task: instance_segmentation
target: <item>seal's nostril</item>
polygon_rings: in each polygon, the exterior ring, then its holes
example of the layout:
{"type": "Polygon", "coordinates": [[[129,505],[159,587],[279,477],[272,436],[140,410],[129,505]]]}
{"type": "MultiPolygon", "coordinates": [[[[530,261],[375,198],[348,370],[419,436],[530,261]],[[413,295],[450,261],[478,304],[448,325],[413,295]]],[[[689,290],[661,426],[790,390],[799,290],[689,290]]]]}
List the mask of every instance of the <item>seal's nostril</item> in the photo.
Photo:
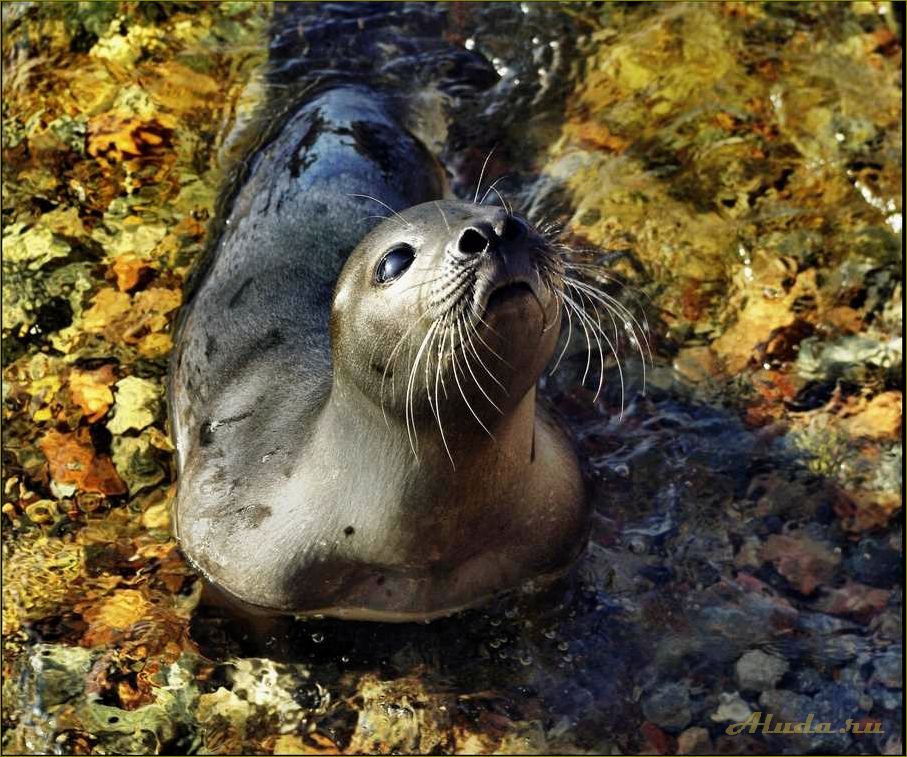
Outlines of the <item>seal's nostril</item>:
{"type": "Polygon", "coordinates": [[[484,251],[488,248],[489,242],[485,235],[475,228],[467,228],[461,235],[458,242],[458,250],[465,254],[477,254],[484,251]]]}
{"type": "Polygon", "coordinates": [[[521,220],[510,215],[505,221],[502,229],[501,236],[504,240],[511,241],[518,239],[524,235],[526,231],[526,226],[521,220]]]}

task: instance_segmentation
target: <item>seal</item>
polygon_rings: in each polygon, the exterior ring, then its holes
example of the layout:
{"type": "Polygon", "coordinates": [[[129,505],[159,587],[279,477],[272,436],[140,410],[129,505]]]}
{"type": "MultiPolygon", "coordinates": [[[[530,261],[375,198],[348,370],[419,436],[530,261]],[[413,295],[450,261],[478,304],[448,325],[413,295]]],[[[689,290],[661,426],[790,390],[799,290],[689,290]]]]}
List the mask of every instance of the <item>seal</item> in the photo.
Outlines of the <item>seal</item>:
{"type": "Polygon", "coordinates": [[[423,620],[447,615],[539,578],[564,572],[585,546],[590,516],[577,458],[565,434],[537,399],[536,386],[558,343],[563,300],[561,255],[526,220],[499,207],[450,199],[439,163],[401,123],[394,103],[372,88],[343,85],[313,95],[251,159],[245,179],[224,216],[222,231],[180,316],[171,368],[170,401],[179,475],[172,520],[183,551],[210,583],[246,608],[272,612],[385,621],[423,620]]]}

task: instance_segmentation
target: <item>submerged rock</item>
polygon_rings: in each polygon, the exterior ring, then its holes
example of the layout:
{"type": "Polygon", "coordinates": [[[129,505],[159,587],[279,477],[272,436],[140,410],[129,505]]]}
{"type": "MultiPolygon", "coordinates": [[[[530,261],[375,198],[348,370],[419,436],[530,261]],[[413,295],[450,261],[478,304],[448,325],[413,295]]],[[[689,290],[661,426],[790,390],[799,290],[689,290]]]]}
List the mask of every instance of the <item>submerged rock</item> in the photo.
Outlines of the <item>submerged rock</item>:
{"type": "Polygon", "coordinates": [[[736,673],[738,682],[743,690],[760,691],[774,688],[789,669],[789,665],[784,659],[764,653],[760,650],[751,650],[742,656],[736,663],[736,673]]]}
{"type": "Polygon", "coordinates": [[[675,731],[682,729],[689,724],[692,718],[689,689],[681,683],[669,683],[660,687],[643,699],[642,706],[644,714],[650,721],[663,728],[675,731]]]}

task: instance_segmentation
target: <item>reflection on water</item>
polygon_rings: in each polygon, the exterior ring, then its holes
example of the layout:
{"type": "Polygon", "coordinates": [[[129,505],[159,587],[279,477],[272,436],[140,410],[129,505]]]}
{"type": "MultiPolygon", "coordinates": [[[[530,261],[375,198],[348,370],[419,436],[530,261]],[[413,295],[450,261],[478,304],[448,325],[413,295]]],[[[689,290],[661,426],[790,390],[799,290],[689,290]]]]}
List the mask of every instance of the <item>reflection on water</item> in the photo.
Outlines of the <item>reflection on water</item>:
{"type": "MultiPolygon", "coordinates": [[[[503,194],[541,222],[564,225],[564,239],[620,284],[607,286],[648,323],[654,361],[645,369],[629,343],[623,351],[624,402],[614,362],[595,403],[595,376],[580,386],[587,354],[580,338],[543,390],[576,434],[597,508],[592,543],[573,576],[545,594],[519,596],[433,624],[392,627],[321,620],[248,627],[199,601],[201,587],[168,534],[173,464],[163,411],[170,328],[188,271],[201,252],[224,170],[243,152],[255,108],[299,73],[299,55],[283,55],[285,70],[265,81],[271,7],[241,3],[198,6],[84,4],[4,7],[3,59],[4,749],[29,752],[543,752],[896,753],[902,749],[901,504],[901,47],[888,5],[720,4],[621,5],[463,4],[412,11],[450,43],[485,55],[500,81],[478,98],[428,94],[446,68],[429,63],[416,114],[451,166],[457,191],[471,193],[485,156],[503,194]],[[830,734],[726,733],[753,712],[772,713],[777,721],[831,721],[830,734]],[[878,732],[859,735],[837,731],[850,718],[878,732]]],[[[360,35],[399,45],[398,67],[421,50],[379,15],[360,35]]],[[[354,34],[333,43],[328,22],[322,57],[365,50],[354,34]]]]}

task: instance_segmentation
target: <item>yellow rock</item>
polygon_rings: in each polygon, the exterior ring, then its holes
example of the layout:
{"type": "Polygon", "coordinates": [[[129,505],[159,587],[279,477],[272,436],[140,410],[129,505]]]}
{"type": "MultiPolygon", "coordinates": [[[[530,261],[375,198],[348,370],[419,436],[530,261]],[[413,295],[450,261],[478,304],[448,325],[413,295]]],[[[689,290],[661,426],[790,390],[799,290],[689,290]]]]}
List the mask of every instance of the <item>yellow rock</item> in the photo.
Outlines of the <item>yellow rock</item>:
{"type": "Polygon", "coordinates": [[[297,755],[308,754],[312,751],[297,735],[282,735],[277,738],[274,747],[273,755],[297,755]]]}
{"type": "Polygon", "coordinates": [[[10,553],[4,552],[3,569],[3,635],[14,633],[24,621],[41,619],[55,613],[73,590],[73,585],[83,575],[84,559],[82,548],[72,543],[42,536],[30,541],[20,541],[10,553]]]}
{"type": "Polygon", "coordinates": [[[172,347],[172,341],[169,334],[161,333],[152,333],[142,338],[138,345],[138,350],[141,355],[148,358],[156,358],[166,356],[172,347]]]}
{"type": "Polygon", "coordinates": [[[131,297],[126,293],[109,287],[100,290],[93,298],[91,307],[85,312],[83,320],[83,328],[90,332],[99,332],[115,318],[129,311],[131,304],[131,297]]]}
{"type": "Polygon", "coordinates": [[[116,379],[111,366],[105,366],[100,369],[92,371],[73,370],[69,377],[69,387],[71,397],[80,407],[86,415],[89,422],[93,422],[101,418],[108,410],[114,399],[110,386],[116,379]]]}
{"type": "Polygon", "coordinates": [[[848,433],[853,436],[874,439],[893,439],[899,437],[902,424],[902,402],[901,393],[897,391],[889,391],[877,395],[870,400],[865,407],[855,414],[843,420],[843,426],[848,433]]]}
{"type": "Polygon", "coordinates": [[[150,380],[131,376],[116,382],[116,401],[113,418],[107,423],[108,430],[115,434],[121,434],[130,429],[141,430],[155,421],[160,410],[162,388],[150,380]]]}
{"type": "Polygon", "coordinates": [[[170,499],[165,500],[150,507],[142,514],[142,525],[149,530],[165,530],[169,528],[170,522],[170,499]]]}
{"type": "Polygon", "coordinates": [[[98,624],[110,628],[121,630],[128,628],[146,616],[151,605],[139,591],[131,589],[124,589],[116,592],[102,603],[92,624],[98,624]]]}

